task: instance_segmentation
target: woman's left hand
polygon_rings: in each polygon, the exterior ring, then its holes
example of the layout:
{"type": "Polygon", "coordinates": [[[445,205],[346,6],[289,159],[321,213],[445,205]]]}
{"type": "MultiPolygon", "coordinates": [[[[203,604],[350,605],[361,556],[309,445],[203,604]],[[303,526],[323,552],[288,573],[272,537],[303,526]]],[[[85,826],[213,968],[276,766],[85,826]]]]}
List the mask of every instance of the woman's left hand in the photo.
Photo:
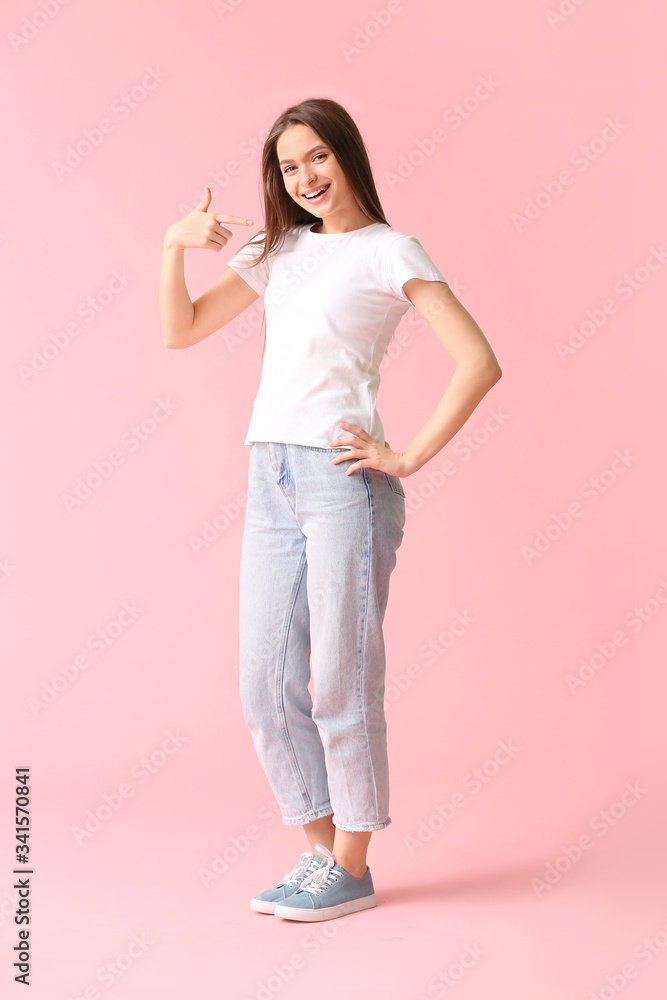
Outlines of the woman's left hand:
{"type": "Polygon", "coordinates": [[[332,464],[338,464],[343,461],[348,461],[352,458],[360,459],[347,469],[345,474],[349,475],[361,467],[374,468],[399,477],[408,475],[407,463],[403,452],[394,452],[387,444],[381,445],[361,428],[344,422],[340,422],[341,427],[346,431],[350,431],[350,436],[339,438],[329,442],[329,446],[336,447],[344,445],[355,445],[354,449],[337,455],[332,460],[332,464]]]}

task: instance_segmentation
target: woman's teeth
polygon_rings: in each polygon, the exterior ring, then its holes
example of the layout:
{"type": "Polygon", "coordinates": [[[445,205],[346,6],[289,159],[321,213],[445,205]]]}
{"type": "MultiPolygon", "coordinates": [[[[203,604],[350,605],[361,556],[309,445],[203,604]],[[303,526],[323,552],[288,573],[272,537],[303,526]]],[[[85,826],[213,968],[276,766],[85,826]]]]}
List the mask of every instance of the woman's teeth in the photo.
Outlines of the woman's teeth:
{"type": "Polygon", "coordinates": [[[325,186],[327,187],[320,189],[320,192],[312,196],[304,195],[305,198],[310,201],[316,201],[324,197],[330,185],[325,186]]]}

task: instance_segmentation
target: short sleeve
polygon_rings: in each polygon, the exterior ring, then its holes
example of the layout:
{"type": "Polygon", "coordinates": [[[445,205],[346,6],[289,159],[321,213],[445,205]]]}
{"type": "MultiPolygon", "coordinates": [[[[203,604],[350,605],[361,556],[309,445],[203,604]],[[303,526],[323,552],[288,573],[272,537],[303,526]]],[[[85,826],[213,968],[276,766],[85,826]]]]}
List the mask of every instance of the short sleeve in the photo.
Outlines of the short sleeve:
{"type": "Polygon", "coordinates": [[[258,264],[253,266],[251,262],[260,256],[264,243],[263,238],[258,241],[255,236],[252,242],[240,249],[231,259],[227,265],[237,273],[260,295],[264,294],[270,277],[271,263],[271,257],[258,264]]]}
{"type": "Polygon", "coordinates": [[[426,280],[437,280],[447,283],[445,278],[435,265],[417,238],[407,235],[402,235],[391,243],[385,250],[382,261],[382,269],[385,286],[403,301],[410,302],[404,292],[402,287],[405,282],[411,278],[420,278],[426,280]]]}

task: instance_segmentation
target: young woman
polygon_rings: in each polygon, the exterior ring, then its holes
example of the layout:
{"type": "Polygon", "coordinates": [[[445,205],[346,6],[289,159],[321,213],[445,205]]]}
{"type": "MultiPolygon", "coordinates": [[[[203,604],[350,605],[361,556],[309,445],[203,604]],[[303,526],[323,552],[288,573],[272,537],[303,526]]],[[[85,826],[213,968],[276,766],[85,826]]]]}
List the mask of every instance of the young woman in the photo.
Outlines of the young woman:
{"type": "Polygon", "coordinates": [[[385,652],[382,629],[390,579],[405,526],[405,494],[401,480],[426,465],[460,429],[502,372],[488,341],[417,239],[393,229],[384,218],[362,137],[348,113],[332,99],[309,99],[284,111],[274,123],[264,145],[262,163],[265,227],[235,254],[224,273],[193,304],[184,281],[183,254],[186,247],[222,250],[234,233],[225,226],[252,224],[250,219],[209,212],[210,189],[193,212],[167,229],[160,281],[161,330],[166,347],[187,348],[221,328],[263,294],[266,329],[263,369],[245,444],[250,446],[248,492],[240,570],[240,692],[243,714],[286,825],[302,825],[310,847],[284,879],[251,899],[252,909],[298,920],[323,920],[377,905],[366,855],[372,832],[390,825],[388,764],[384,708],[385,652]],[[398,322],[412,303],[425,317],[458,366],[431,419],[401,451],[389,448],[376,407],[380,363],[398,322]],[[314,698],[309,691],[311,660],[314,698]]]}

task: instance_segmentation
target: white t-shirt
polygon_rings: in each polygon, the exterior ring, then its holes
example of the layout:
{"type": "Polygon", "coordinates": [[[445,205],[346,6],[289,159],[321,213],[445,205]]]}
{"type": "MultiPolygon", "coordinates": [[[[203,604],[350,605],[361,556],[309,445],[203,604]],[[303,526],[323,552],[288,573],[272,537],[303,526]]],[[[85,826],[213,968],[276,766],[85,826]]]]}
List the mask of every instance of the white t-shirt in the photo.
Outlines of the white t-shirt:
{"type": "Polygon", "coordinates": [[[384,223],[375,223],[348,233],[312,233],[310,222],[297,224],[287,232],[283,246],[259,266],[243,266],[259,255],[265,234],[254,237],[252,243],[237,253],[228,263],[263,298],[266,321],[266,344],[260,383],[244,445],[259,441],[291,443],[326,448],[329,441],[351,434],[340,426],[340,420],[360,427],[384,446],[384,429],[375,405],[380,381],[379,366],[399,321],[411,305],[401,286],[412,277],[447,282],[416,238],[399,232],[384,223]]]}

